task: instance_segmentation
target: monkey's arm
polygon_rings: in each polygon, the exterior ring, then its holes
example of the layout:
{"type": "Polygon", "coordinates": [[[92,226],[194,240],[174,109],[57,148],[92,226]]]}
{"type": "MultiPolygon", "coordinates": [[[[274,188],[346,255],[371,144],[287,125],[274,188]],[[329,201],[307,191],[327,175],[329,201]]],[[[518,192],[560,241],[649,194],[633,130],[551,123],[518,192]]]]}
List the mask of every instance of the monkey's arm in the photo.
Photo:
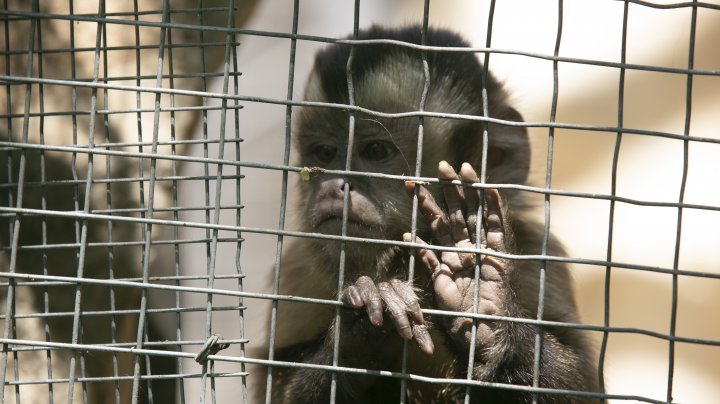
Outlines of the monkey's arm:
{"type": "MultiPolygon", "coordinates": [[[[433,250],[419,249],[417,254],[432,274],[435,300],[439,309],[460,312],[472,312],[474,304],[478,313],[510,317],[531,318],[533,313],[528,313],[519,304],[508,275],[515,269],[512,261],[498,257],[482,256],[480,264],[480,282],[476,301],[474,273],[477,254],[442,252],[439,257],[433,250]]],[[[443,211],[428,190],[421,186],[418,194],[420,210],[430,226],[436,243],[443,246],[469,248],[476,247],[477,226],[480,226],[480,247],[503,253],[512,252],[512,232],[502,208],[502,202],[498,190],[484,190],[485,205],[480,218],[477,214],[481,195],[479,190],[449,185],[442,187],[447,211],[443,211]]],[[[520,385],[532,385],[536,328],[532,325],[508,321],[478,321],[476,331],[473,377],[478,380],[520,385]]],[[[582,353],[575,350],[550,329],[542,330],[542,344],[540,376],[540,386],[569,389],[586,389],[580,374],[583,370],[582,353]]],[[[472,337],[472,319],[464,317],[445,317],[444,326],[461,360],[468,361],[472,337]]],[[[478,176],[468,163],[462,165],[459,176],[450,165],[442,161],[437,172],[440,179],[479,182],[478,176]]],[[[551,401],[561,396],[540,396],[541,402],[551,401]]],[[[407,184],[409,192],[415,184],[407,184]]],[[[410,236],[406,233],[405,240],[410,242],[410,236]]],[[[534,271],[526,276],[535,276],[534,271]]]]}
{"type": "MultiPolygon", "coordinates": [[[[339,328],[340,341],[338,362],[340,366],[362,369],[395,370],[402,350],[402,339],[413,339],[425,353],[433,350],[432,341],[423,320],[417,296],[408,283],[398,279],[374,280],[368,276],[358,276],[355,280],[349,279],[340,295],[343,301],[356,309],[346,308],[341,309],[339,328]]],[[[278,310],[275,359],[288,362],[317,364],[329,366],[333,364],[333,356],[335,331],[338,327],[335,322],[335,309],[328,311],[322,306],[280,301],[278,310]]],[[[305,368],[275,367],[273,371],[272,402],[293,403],[325,403],[330,399],[331,371],[305,368]]],[[[321,264],[302,254],[311,250],[301,239],[289,246],[288,255],[292,258],[284,269],[283,293],[293,295],[308,295],[315,298],[332,299],[337,292],[327,290],[332,287],[323,280],[322,274],[327,274],[330,268],[325,268],[321,271],[301,271],[309,265],[319,269],[321,264]],[[308,284],[314,286],[311,291],[306,290],[308,284]]],[[[389,395],[399,394],[399,386],[387,386],[398,382],[392,379],[337,372],[336,377],[337,387],[336,400],[343,403],[362,402],[369,397],[389,395]]],[[[386,272],[370,268],[366,273],[386,272]]],[[[384,261],[378,265],[388,265],[384,261]]]]}
{"type": "MultiPolygon", "coordinates": [[[[402,352],[402,340],[398,334],[397,324],[395,320],[381,321],[384,313],[380,312],[380,319],[359,310],[343,309],[340,322],[340,339],[338,365],[344,367],[380,370],[391,370],[402,352]]],[[[332,373],[326,370],[303,368],[274,368],[272,402],[293,403],[324,403],[330,401],[332,373]]],[[[399,398],[399,388],[397,380],[366,375],[336,372],[336,401],[344,403],[389,402],[397,402],[399,398]]],[[[281,361],[307,363],[329,366],[333,364],[333,343],[337,324],[333,321],[327,332],[306,343],[298,344],[278,350],[275,358],[281,361]]],[[[366,289],[365,281],[358,281],[353,286],[366,289]]],[[[345,297],[349,294],[346,288],[345,297]]]]}

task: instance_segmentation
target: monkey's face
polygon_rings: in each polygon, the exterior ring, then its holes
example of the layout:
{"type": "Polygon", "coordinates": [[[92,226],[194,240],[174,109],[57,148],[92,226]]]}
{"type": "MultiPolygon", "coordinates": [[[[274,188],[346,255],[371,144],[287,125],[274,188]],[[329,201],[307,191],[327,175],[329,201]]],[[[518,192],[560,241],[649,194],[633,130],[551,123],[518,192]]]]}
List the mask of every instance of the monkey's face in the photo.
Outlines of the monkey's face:
{"type": "MultiPolygon", "coordinates": [[[[338,170],[345,170],[350,150],[350,171],[368,173],[403,174],[408,175],[414,172],[417,136],[417,120],[379,120],[375,118],[359,116],[355,117],[354,142],[348,145],[349,114],[338,111],[306,110],[302,112],[296,144],[299,159],[298,164],[302,166],[338,170]]],[[[306,229],[326,234],[341,234],[344,202],[344,187],[347,180],[348,201],[347,220],[347,235],[383,239],[398,239],[410,223],[410,200],[406,194],[401,181],[373,178],[361,175],[344,178],[315,172],[309,181],[299,184],[302,200],[302,209],[300,213],[306,229]]]]}
{"type": "MultiPolygon", "coordinates": [[[[422,156],[418,157],[419,117],[387,118],[356,112],[354,116],[339,108],[305,107],[298,114],[295,142],[299,166],[367,173],[415,175],[416,159],[422,158],[421,176],[431,177],[436,175],[439,161],[444,160],[457,169],[464,162],[468,162],[480,173],[483,151],[483,126],[480,122],[427,116],[423,120],[422,156]]],[[[394,114],[418,111],[423,94],[427,96],[423,110],[475,116],[482,116],[482,69],[475,56],[466,57],[449,54],[431,60],[429,71],[430,82],[428,88],[420,54],[392,47],[357,48],[353,66],[353,95],[349,96],[347,81],[347,48],[331,47],[319,54],[305,90],[305,101],[349,104],[373,111],[394,114]]],[[[406,193],[402,181],[385,179],[359,174],[340,177],[314,172],[308,182],[300,182],[299,216],[303,230],[338,235],[342,233],[343,217],[347,217],[347,235],[397,241],[411,228],[412,200],[406,193]],[[342,209],[347,196],[347,209],[342,209]]],[[[527,136],[523,128],[490,124],[486,161],[488,177],[498,182],[523,182],[526,178],[529,159],[527,136]]],[[[487,87],[490,116],[513,121],[521,120],[520,114],[507,104],[507,98],[499,83],[489,77],[487,87]]],[[[356,244],[358,256],[371,255],[371,244],[356,244]]],[[[426,222],[421,219],[418,223],[418,234],[428,236],[426,222]]],[[[337,243],[321,243],[323,249],[337,250],[337,243]]]]}

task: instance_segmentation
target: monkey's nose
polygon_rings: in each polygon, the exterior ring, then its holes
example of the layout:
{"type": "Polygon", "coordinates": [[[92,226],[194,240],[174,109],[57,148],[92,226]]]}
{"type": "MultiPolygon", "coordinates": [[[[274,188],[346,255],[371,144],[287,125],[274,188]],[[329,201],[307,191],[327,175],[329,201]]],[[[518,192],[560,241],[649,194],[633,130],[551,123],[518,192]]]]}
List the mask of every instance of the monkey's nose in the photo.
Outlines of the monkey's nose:
{"type": "MultiPolygon", "coordinates": [[[[354,186],[352,182],[348,181],[347,182],[349,191],[353,191],[354,190],[354,186]]],[[[345,181],[342,181],[341,179],[340,186],[340,191],[343,192],[344,192],[344,187],[345,181]]]]}
{"type": "MultiPolygon", "coordinates": [[[[320,183],[320,189],[321,195],[325,194],[325,197],[329,197],[333,198],[342,199],[344,195],[344,187],[345,181],[341,178],[330,178],[320,183]]],[[[352,182],[348,181],[348,192],[354,192],[354,186],[352,182]]]]}

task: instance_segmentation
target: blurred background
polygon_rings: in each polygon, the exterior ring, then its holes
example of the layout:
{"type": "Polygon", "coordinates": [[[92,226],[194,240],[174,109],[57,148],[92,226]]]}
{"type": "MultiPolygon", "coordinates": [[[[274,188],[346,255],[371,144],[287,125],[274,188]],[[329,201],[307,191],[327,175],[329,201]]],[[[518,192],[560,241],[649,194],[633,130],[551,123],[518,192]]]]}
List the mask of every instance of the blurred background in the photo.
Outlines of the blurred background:
{"type": "MultiPolygon", "coordinates": [[[[677,231],[678,209],[615,203],[612,261],[673,269],[677,236],[681,235],[677,268],[720,275],[720,210],[683,209],[681,231],[677,231]]],[[[690,136],[720,139],[720,76],[693,76],[691,99],[687,101],[686,74],[626,70],[624,88],[623,127],[683,135],[686,116],[690,114],[690,136]]],[[[625,133],[620,144],[616,181],[616,195],[643,201],[677,203],[681,195],[684,141],[625,133]]],[[[609,335],[605,367],[607,392],[666,400],[670,348],[664,339],[630,333],[609,335]]],[[[660,9],[628,4],[626,63],[676,68],[688,68],[692,8],[660,9]]],[[[610,195],[613,153],[618,135],[613,132],[555,130],[551,188],[610,195]]],[[[618,127],[619,68],[570,63],[559,63],[557,122],[618,127]]],[[[637,328],[668,335],[671,325],[673,278],[668,274],[613,268],[610,284],[609,325],[637,328]]],[[[620,63],[625,3],[618,0],[564,1],[560,56],[620,63]]],[[[492,48],[553,55],[558,27],[558,1],[505,0],[497,2],[492,30],[492,48]]],[[[611,202],[583,198],[551,197],[551,227],[574,257],[607,260],[611,202]]],[[[252,36],[239,36],[240,94],[285,100],[288,93],[290,40],[252,36]]],[[[491,54],[490,71],[503,80],[526,121],[547,122],[550,118],[553,89],[553,62],[525,56],[491,54]]],[[[676,402],[705,403],[720,397],[720,346],[676,343],[673,394],[676,402]]],[[[677,282],[677,336],[720,341],[720,321],[717,308],[720,280],[680,275],[677,282]]],[[[282,165],[285,136],[285,106],[245,102],[239,118],[243,160],[282,165]]],[[[281,172],[244,168],[242,225],[251,227],[278,228],[281,172]]],[[[720,207],[720,143],[690,142],[684,202],[720,207]]],[[[457,0],[430,3],[430,25],[455,29],[478,47],[485,46],[489,1],[457,0]]],[[[353,1],[315,0],[300,3],[298,33],[328,37],[342,37],[353,31],[353,1]]],[[[246,233],[240,257],[246,290],[269,292],[276,247],[276,237],[246,233]]],[[[603,266],[575,265],[572,269],[583,323],[603,325],[606,270],[603,266]]],[[[695,69],[720,71],[720,10],[698,9],[694,56],[695,69]]],[[[377,24],[394,25],[422,21],[422,1],[362,1],[360,8],[360,27],[377,24]]],[[[242,28],[289,33],[293,27],[293,5],[289,1],[263,0],[242,28]]],[[[267,301],[248,299],[245,327],[252,348],[266,339],[267,301]]],[[[322,44],[298,40],[292,97],[300,100],[314,53],[322,44]]],[[[531,129],[535,186],[545,182],[548,141],[548,129],[531,129]]],[[[181,268],[185,275],[204,273],[207,265],[205,248],[187,249],[181,268]]],[[[237,315],[214,313],[213,330],[222,335],[237,335],[237,315]]],[[[216,274],[235,273],[235,251],[219,247],[216,274]]],[[[181,189],[180,206],[204,205],[204,193],[187,186],[181,189]]],[[[233,389],[241,390],[237,380],[225,379],[218,402],[236,402],[233,389]]],[[[182,332],[187,339],[203,339],[204,329],[188,317],[182,332]]],[[[186,294],[182,306],[205,304],[204,294],[186,294]]],[[[190,163],[183,166],[184,175],[202,174],[203,165],[190,163]]],[[[209,138],[219,136],[219,120],[207,120],[209,138]]],[[[186,397],[197,397],[198,384],[186,383],[186,397]]],[[[182,238],[190,238],[205,231],[183,228],[182,238]]],[[[228,204],[234,203],[233,191],[221,195],[228,204]]],[[[203,155],[201,146],[192,146],[188,154],[203,155]]],[[[234,223],[234,215],[228,212],[220,223],[234,223]]],[[[221,91],[219,79],[209,91],[221,91]]],[[[599,348],[602,334],[592,333],[599,348]]],[[[216,297],[214,303],[221,306],[224,298],[216,297]]],[[[209,156],[218,155],[211,146],[209,156]]],[[[203,134],[199,125],[196,138],[203,134]]]]}

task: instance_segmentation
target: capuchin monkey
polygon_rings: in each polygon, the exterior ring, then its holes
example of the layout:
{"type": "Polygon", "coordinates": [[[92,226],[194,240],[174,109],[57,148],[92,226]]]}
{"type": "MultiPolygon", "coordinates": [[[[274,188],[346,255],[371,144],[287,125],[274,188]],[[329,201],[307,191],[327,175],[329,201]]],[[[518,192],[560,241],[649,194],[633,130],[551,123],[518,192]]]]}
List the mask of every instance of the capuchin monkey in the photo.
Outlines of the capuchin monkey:
{"type": "MultiPolygon", "coordinates": [[[[530,403],[537,326],[504,320],[477,320],[460,316],[423,316],[422,308],[528,319],[537,318],[540,268],[546,264],[543,320],[577,324],[578,320],[568,269],[563,263],[507,259],[495,256],[373,244],[298,237],[287,246],[281,260],[280,294],[344,301],[339,323],[335,321],[335,306],[280,301],[278,305],[273,360],[332,366],[335,329],[339,328],[339,366],[400,372],[404,340],[408,341],[407,373],[436,378],[467,379],[471,347],[475,343],[470,379],[500,384],[470,388],[471,401],[487,403],[530,403]],[[344,250],[344,281],[342,290],[337,290],[341,255],[344,250]],[[413,279],[408,279],[411,254],[417,257],[413,279]],[[479,280],[473,277],[479,264],[479,280]]],[[[338,177],[313,170],[309,180],[299,182],[298,215],[302,232],[341,235],[344,192],[348,191],[347,236],[413,242],[445,247],[482,248],[505,254],[542,254],[543,225],[529,218],[528,205],[519,191],[463,187],[445,183],[435,186],[360,176],[338,177]],[[417,239],[410,236],[413,196],[418,199],[417,239]]],[[[418,117],[384,118],[357,112],[354,119],[354,141],[348,146],[350,111],[333,108],[305,107],[300,112],[295,140],[299,166],[344,171],[348,151],[352,152],[351,171],[412,175],[418,158],[422,158],[422,176],[478,184],[482,160],[484,123],[472,120],[425,118],[422,156],[418,156],[418,117]]],[[[422,52],[405,47],[373,44],[355,46],[351,68],[354,105],[384,113],[419,111],[425,81],[422,52]]],[[[473,52],[425,52],[430,75],[424,111],[483,116],[483,88],[487,89],[488,116],[505,121],[522,121],[520,114],[508,103],[508,94],[492,75],[483,84],[483,67],[473,52]]],[[[579,329],[540,327],[541,342],[539,387],[589,392],[599,391],[592,350],[579,329]]],[[[531,151],[525,128],[490,123],[487,156],[488,182],[526,184],[531,151]]],[[[273,403],[323,403],[330,402],[332,371],[277,366],[272,369],[270,397],[273,403]]],[[[319,52],[304,95],[307,101],[349,104],[347,69],[350,45],[332,45],[319,52]]],[[[336,403],[399,403],[402,388],[398,378],[336,372],[336,403]]],[[[466,391],[464,384],[406,381],[406,402],[431,403],[463,402],[466,391]]],[[[388,39],[421,44],[420,26],[392,29],[375,26],[358,34],[358,39],[388,39]]],[[[427,46],[465,47],[469,44],[454,32],[431,28],[426,35],[427,46]]],[[[589,400],[578,395],[537,393],[538,403],[577,403],[589,400]]],[[[553,236],[548,239],[547,255],[562,256],[564,251],[553,236]]]]}

